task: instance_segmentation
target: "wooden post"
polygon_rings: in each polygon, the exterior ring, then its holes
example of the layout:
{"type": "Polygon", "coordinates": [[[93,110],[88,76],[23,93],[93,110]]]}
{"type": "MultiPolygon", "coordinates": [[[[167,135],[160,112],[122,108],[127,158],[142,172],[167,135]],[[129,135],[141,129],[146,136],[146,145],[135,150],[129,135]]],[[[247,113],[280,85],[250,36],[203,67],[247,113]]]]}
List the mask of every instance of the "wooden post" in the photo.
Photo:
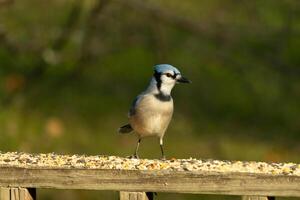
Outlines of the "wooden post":
{"type": "Polygon", "coordinates": [[[149,199],[146,193],[144,192],[134,192],[120,191],[120,200],[146,200],[153,200],[153,196],[152,194],[152,199],[151,198],[151,196],[149,199]]]}
{"type": "Polygon", "coordinates": [[[2,187],[0,191],[1,192],[0,196],[0,200],[35,200],[36,198],[36,190],[33,188],[28,189],[24,188],[6,188],[2,187]]]}
{"type": "Polygon", "coordinates": [[[10,189],[8,188],[1,187],[0,192],[0,200],[9,200],[10,198],[10,189]]]}
{"type": "Polygon", "coordinates": [[[242,200],[275,200],[275,197],[270,197],[256,196],[242,196],[242,200]]]}

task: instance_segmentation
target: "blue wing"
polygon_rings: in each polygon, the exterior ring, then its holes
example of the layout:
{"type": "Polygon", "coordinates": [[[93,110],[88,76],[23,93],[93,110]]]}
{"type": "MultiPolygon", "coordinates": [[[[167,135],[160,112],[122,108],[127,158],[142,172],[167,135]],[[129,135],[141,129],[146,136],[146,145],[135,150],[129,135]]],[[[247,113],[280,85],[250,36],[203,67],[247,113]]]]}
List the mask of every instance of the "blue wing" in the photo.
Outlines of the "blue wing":
{"type": "Polygon", "coordinates": [[[129,111],[129,116],[131,116],[135,115],[136,111],[136,107],[138,104],[141,98],[140,94],[139,96],[136,97],[133,102],[129,111]]]}

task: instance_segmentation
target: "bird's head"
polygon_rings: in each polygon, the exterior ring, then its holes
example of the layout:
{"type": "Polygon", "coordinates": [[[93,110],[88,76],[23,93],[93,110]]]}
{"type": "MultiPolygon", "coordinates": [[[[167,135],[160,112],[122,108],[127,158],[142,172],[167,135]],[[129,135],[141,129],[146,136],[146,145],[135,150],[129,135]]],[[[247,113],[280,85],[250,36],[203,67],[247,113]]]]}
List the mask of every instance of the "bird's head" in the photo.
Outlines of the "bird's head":
{"type": "Polygon", "coordinates": [[[179,70],[171,65],[167,64],[161,64],[154,66],[154,79],[155,79],[158,90],[166,94],[169,94],[176,83],[188,83],[192,82],[190,81],[186,78],[182,76],[179,70]]]}
{"type": "Polygon", "coordinates": [[[172,85],[173,85],[176,83],[190,83],[191,81],[186,78],[182,76],[179,70],[173,66],[168,64],[161,64],[154,66],[154,76],[157,82],[161,82],[161,84],[172,85]]]}

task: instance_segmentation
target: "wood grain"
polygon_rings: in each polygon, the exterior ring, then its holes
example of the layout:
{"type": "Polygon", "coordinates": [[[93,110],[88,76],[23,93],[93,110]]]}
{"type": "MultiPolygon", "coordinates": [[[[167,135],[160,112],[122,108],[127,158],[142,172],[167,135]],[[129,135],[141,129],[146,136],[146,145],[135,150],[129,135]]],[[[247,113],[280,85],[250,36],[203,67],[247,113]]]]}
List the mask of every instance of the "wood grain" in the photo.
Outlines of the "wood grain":
{"type": "Polygon", "coordinates": [[[35,189],[19,188],[12,187],[10,188],[6,188],[2,187],[0,191],[1,191],[0,200],[36,200],[35,189]]]}
{"type": "Polygon", "coordinates": [[[206,172],[198,171],[194,172],[188,171],[148,170],[124,170],[82,169],[60,169],[1,167],[0,170],[0,187],[44,188],[66,189],[109,190],[122,191],[143,192],[152,191],[159,192],[190,193],[241,195],[274,196],[289,196],[300,197],[300,177],[288,175],[271,175],[244,173],[224,173],[206,172]]]}
{"type": "Polygon", "coordinates": [[[244,196],[243,195],[242,200],[275,200],[275,198],[274,197],[270,197],[256,196],[244,196]]]}
{"type": "Polygon", "coordinates": [[[0,200],[10,200],[10,189],[9,188],[5,188],[1,187],[0,192],[1,193],[0,196],[0,200]]]}
{"type": "Polygon", "coordinates": [[[133,192],[121,191],[120,194],[120,200],[149,200],[145,192],[133,192]]]}

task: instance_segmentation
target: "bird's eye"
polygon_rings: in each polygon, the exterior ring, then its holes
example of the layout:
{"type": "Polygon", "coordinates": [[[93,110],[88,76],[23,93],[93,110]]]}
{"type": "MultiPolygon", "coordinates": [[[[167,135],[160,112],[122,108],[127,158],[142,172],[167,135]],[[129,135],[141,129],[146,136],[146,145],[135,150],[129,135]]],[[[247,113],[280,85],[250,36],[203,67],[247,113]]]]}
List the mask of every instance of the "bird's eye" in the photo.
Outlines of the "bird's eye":
{"type": "Polygon", "coordinates": [[[168,73],[166,73],[167,78],[168,77],[172,77],[172,74],[168,73]]]}

